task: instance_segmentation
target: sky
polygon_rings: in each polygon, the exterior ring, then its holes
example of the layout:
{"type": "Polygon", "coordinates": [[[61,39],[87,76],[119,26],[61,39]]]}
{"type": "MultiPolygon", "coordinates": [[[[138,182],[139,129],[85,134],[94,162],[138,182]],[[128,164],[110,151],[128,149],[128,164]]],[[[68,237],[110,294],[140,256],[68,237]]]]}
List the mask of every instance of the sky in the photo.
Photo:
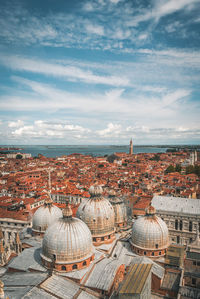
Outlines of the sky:
{"type": "Polygon", "coordinates": [[[73,145],[86,144],[128,144],[133,137],[133,144],[141,145],[148,144],[200,144],[200,14],[200,0],[83,0],[39,0],[0,0],[0,145],[35,144],[73,145]]]}

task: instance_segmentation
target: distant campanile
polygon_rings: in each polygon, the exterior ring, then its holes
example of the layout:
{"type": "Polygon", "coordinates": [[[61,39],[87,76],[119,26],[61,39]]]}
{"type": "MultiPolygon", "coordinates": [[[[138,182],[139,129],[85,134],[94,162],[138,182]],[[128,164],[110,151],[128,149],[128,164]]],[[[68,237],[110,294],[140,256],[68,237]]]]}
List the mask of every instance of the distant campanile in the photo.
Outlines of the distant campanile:
{"type": "Polygon", "coordinates": [[[129,154],[132,155],[133,153],[133,142],[131,138],[129,148],[129,154]]]}

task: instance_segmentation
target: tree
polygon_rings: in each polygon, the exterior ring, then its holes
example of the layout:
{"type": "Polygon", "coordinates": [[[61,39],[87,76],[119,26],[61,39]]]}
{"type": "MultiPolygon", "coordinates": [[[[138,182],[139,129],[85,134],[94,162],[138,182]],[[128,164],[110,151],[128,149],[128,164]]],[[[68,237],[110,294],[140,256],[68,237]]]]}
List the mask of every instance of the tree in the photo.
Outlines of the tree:
{"type": "Polygon", "coordinates": [[[176,164],[175,171],[177,172],[181,172],[182,168],[180,164],[176,164]]]}
{"type": "Polygon", "coordinates": [[[107,161],[110,163],[112,163],[116,160],[119,160],[119,157],[114,154],[112,154],[107,157],[107,161]]]}
{"type": "Polygon", "coordinates": [[[165,171],[166,174],[169,173],[175,172],[175,169],[173,165],[169,165],[165,171]]]}

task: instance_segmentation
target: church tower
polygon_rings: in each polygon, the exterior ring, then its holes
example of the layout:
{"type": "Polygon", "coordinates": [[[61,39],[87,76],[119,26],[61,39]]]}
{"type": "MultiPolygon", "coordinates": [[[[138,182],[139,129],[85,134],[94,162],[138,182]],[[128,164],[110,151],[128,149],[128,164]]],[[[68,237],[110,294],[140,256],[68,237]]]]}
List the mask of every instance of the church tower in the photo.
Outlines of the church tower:
{"type": "Polygon", "coordinates": [[[129,148],[129,154],[132,155],[133,153],[133,142],[131,138],[129,148]]]}

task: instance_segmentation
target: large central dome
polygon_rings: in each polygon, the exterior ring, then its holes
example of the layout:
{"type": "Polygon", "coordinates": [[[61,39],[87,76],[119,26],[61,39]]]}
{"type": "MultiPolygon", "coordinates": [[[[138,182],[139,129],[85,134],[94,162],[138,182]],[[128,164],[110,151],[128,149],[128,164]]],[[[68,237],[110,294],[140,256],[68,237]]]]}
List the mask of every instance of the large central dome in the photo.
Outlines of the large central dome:
{"type": "Polygon", "coordinates": [[[93,251],[92,238],[90,230],[84,222],[77,218],[72,217],[71,207],[70,209],[69,205],[63,212],[63,217],[49,227],[46,232],[44,236],[42,248],[42,252],[41,256],[43,261],[45,265],[49,268],[54,264],[55,268],[60,271],[71,271],[75,269],[80,269],[85,266],[88,266],[93,259],[94,255],[93,251]]]}
{"type": "Polygon", "coordinates": [[[139,218],[134,222],[132,230],[131,242],[133,250],[140,255],[146,255],[151,257],[165,255],[167,249],[169,245],[168,229],[166,223],[159,217],[155,215],[155,210],[151,205],[147,210],[145,216],[139,218]]]}
{"type": "Polygon", "coordinates": [[[99,245],[102,243],[108,243],[112,242],[115,237],[114,232],[115,232],[114,223],[115,216],[113,207],[107,199],[102,196],[103,189],[99,186],[95,185],[90,187],[89,192],[91,197],[82,202],[79,207],[77,212],[77,216],[87,224],[91,231],[94,245],[99,245]]]}

